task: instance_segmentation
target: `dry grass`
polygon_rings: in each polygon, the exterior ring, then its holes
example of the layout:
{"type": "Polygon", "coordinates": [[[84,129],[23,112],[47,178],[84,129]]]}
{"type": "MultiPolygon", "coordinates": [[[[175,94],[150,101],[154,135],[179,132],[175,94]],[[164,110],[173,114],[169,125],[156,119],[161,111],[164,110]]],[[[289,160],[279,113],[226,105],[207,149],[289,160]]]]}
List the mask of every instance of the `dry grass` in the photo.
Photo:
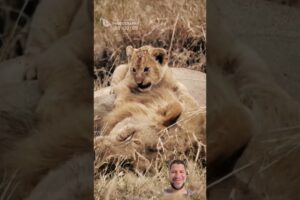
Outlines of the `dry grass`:
{"type": "Polygon", "coordinates": [[[96,89],[109,85],[109,78],[116,66],[126,62],[125,48],[129,45],[136,47],[150,44],[156,47],[162,47],[170,51],[169,67],[183,67],[201,71],[205,71],[205,55],[206,51],[205,47],[206,39],[205,33],[206,31],[205,27],[206,5],[204,0],[158,1],[151,1],[143,0],[135,1],[95,0],[94,9],[95,9],[94,20],[94,54],[95,70],[98,78],[95,83],[96,89]],[[118,26],[117,22],[132,22],[132,26],[128,25],[118,26]],[[105,24],[111,23],[111,27],[105,27],[105,24]]]}
{"type": "MultiPolygon", "coordinates": [[[[163,168],[156,173],[151,175],[144,175],[140,174],[139,177],[132,173],[126,173],[123,171],[116,170],[115,175],[111,178],[103,175],[96,179],[94,185],[95,200],[111,200],[109,199],[118,200],[150,200],[154,200],[163,199],[163,190],[169,185],[167,177],[168,177],[168,168],[166,164],[163,168]]],[[[206,177],[205,169],[199,170],[198,166],[191,161],[188,165],[190,176],[188,177],[187,186],[189,188],[194,192],[190,199],[197,200],[205,200],[206,189],[205,185],[206,177]]]]}
{"type": "MultiPolygon", "coordinates": [[[[205,67],[206,23],[205,19],[206,13],[206,4],[204,0],[156,1],[138,0],[140,1],[94,0],[94,61],[97,78],[94,89],[96,90],[109,85],[110,77],[116,66],[128,62],[125,53],[125,49],[129,44],[136,48],[145,45],[151,45],[169,50],[169,67],[182,67],[205,72],[205,67]],[[117,23],[127,23],[127,25],[121,25],[117,23]]],[[[167,165],[163,165],[162,169],[155,169],[155,173],[142,174],[124,171],[121,167],[116,167],[113,174],[105,175],[95,174],[95,186],[94,191],[96,200],[120,199],[125,200],[162,199],[162,190],[169,185],[167,178],[168,174],[167,165]]],[[[187,186],[195,192],[191,199],[205,199],[206,189],[206,169],[192,162],[189,158],[189,175],[187,186]]],[[[163,162],[167,163],[167,159],[163,162]]]]}
{"type": "MultiPolygon", "coordinates": [[[[96,157],[94,169],[94,194],[96,200],[105,199],[105,200],[112,199],[133,200],[164,199],[163,194],[163,189],[169,186],[168,179],[168,169],[167,164],[169,160],[166,158],[169,156],[181,159],[186,160],[188,164],[188,170],[190,175],[187,182],[187,188],[191,189],[194,193],[189,199],[202,200],[206,199],[206,169],[204,165],[206,148],[204,144],[200,142],[197,153],[191,150],[190,155],[184,155],[178,152],[178,149],[174,146],[172,151],[165,149],[161,152],[165,153],[158,153],[156,160],[151,163],[148,170],[142,172],[138,169],[134,168],[134,162],[130,156],[126,156],[121,153],[117,155],[114,153],[111,157],[107,156],[105,160],[101,160],[101,155],[104,151],[99,154],[97,149],[96,151],[96,157]]],[[[182,145],[182,142],[177,141],[177,136],[169,135],[168,130],[162,130],[167,137],[176,137],[173,143],[173,146],[182,145]]],[[[135,154],[138,154],[137,159],[142,158],[149,159],[148,155],[142,155],[135,150],[135,154]]],[[[162,147],[167,145],[163,142],[166,140],[159,140],[162,147]]],[[[123,150],[119,148],[118,152],[125,152],[125,149],[123,150]]],[[[192,146],[188,141],[185,145],[192,146]]],[[[116,145],[114,148],[118,148],[116,145]]]]}

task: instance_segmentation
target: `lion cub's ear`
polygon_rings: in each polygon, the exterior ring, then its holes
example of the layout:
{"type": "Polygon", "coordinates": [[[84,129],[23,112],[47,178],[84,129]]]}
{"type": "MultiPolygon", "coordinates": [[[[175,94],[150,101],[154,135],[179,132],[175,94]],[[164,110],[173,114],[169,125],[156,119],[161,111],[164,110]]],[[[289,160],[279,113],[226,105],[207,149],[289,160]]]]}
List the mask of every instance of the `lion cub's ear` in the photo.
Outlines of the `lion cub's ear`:
{"type": "Polygon", "coordinates": [[[133,53],[134,49],[131,45],[129,46],[127,46],[126,49],[126,54],[128,58],[128,61],[130,59],[133,53]]]}
{"type": "Polygon", "coordinates": [[[151,55],[154,56],[155,60],[159,62],[161,65],[165,65],[167,61],[167,51],[165,49],[159,48],[153,48],[151,51],[151,55]]]}

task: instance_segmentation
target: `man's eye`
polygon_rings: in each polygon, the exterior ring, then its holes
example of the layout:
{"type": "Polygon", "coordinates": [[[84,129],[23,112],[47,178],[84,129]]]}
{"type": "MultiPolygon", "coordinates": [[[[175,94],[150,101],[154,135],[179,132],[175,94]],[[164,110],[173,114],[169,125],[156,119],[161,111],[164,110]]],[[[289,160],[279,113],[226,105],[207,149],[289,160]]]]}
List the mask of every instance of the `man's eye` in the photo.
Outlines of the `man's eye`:
{"type": "Polygon", "coordinates": [[[148,72],[149,71],[149,67],[145,67],[144,70],[144,72],[148,72]]]}

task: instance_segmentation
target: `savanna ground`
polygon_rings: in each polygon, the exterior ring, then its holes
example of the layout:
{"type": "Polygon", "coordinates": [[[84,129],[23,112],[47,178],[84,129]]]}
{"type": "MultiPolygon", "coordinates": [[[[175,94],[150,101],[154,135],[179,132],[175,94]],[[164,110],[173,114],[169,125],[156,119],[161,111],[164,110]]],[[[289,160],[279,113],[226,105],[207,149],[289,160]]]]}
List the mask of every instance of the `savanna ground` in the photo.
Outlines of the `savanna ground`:
{"type": "MultiPolygon", "coordinates": [[[[96,77],[94,84],[94,91],[109,85],[110,77],[116,66],[128,62],[125,53],[125,49],[129,44],[136,48],[145,45],[150,45],[167,49],[169,53],[169,67],[181,67],[206,72],[205,62],[206,44],[206,4],[204,0],[156,1],[138,0],[140,1],[94,0],[94,66],[96,77]]],[[[168,176],[167,159],[162,169],[157,169],[154,174],[140,174],[137,176],[117,168],[113,176],[103,175],[95,172],[95,184],[94,191],[96,200],[109,199],[154,199],[161,199],[161,195],[164,188],[169,185],[167,178],[168,176]]],[[[205,199],[206,190],[205,186],[206,174],[206,170],[188,161],[190,176],[189,175],[187,186],[195,192],[191,199],[205,199]]]]}

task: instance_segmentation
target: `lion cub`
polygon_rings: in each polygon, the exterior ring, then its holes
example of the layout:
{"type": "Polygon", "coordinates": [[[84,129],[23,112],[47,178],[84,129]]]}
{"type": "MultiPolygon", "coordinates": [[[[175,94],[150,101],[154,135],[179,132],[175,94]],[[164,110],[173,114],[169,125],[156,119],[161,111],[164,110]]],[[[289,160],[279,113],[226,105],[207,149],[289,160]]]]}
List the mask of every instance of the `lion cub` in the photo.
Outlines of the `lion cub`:
{"type": "Polygon", "coordinates": [[[170,69],[167,64],[167,54],[165,49],[159,48],[155,48],[151,46],[144,46],[136,49],[131,46],[126,47],[126,54],[128,58],[128,64],[121,65],[117,67],[113,74],[111,82],[113,86],[116,85],[122,81],[129,87],[132,92],[146,92],[151,90],[151,88],[155,88],[163,86],[173,88],[171,87],[176,87],[176,82],[172,76],[170,69]]]}
{"type": "Polygon", "coordinates": [[[144,120],[144,121],[148,121],[149,124],[156,124],[151,127],[161,127],[154,130],[161,130],[174,124],[181,115],[183,111],[183,107],[180,101],[178,100],[173,92],[169,90],[164,88],[160,88],[159,90],[154,90],[148,93],[143,93],[134,97],[132,95],[128,101],[124,102],[120,105],[115,106],[113,110],[104,117],[104,129],[103,135],[112,134],[111,130],[112,131],[117,124],[121,124],[125,119],[131,119],[128,121],[135,121],[135,123],[139,123],[144,120]]]}
{"type": "Polygon", "coordinates": [[[172,92],[176,95],[176,99],[181,101],[183,104],[183,101],[187,101],[194,106],[198,106],[196,101],[189,93],[186,87],[175,79],[172,74],[171,70],[168,66],[168,62],[167,53],[165,49],[160,48],[156,48],[148,45],[149,46],[143,46],[137,49],[136,49],[131,46],[126,47],[126,52],[128,59],[128,64],[124,64],[117,67],[114,72],[112,76],[111,84],[116,97],[115,105],[122,104],[122,102],[131,101],[136,101],[140,102],[141,100],[145,101],[145,97],[149,96],[153,91],[160,92],[161,88],[164,88],[172,92]]]}
{"type": "Polygon", "coordinates": [[[131,46],[127,46],[126,53],[128,57],[128,64],[121,65],[117,67],[112,77],[112,81],[111,82],[114,94],[116,95],[115,106],[114,110],[104,118],[106,129],[105,133],[109,133],[117,123],[129,117],[134,117],[134,115],[143,113],[148,116],[150,121],[155,121],[159,120],[165,127],[167,127],[175,123],[182,113],[187,102],[190,103],[185,97],[189,95],[190,101],[194,101],[193,105],[197,105],[196,101],[190,95],[185,87],[173,78],[171,70],[167,64],[167,55],[166,50],[159,48],[155,48],[151,46],[144,46],[138,49],[135,49],[131,46]],[[137,109],[128,110],[128,107],[132,107],[133,103],[137,109]]]}
{"type": "Polygon", "coordinates": [[[161,48],[155,48],[151,46],[144,46],[136,49],[131,46],[126,47],[126,52],[128,59],[128,64],[124,64],[117,67],[113,74],[111,84],[116,95],[117,99],[115,104],[121,103],[125,101],[139,100],[141,99],[137,99],[143,92],[148,94],[154,91],[158,91],[162,88],[166,88],[172,91],[177,95],[188,94],[187,89],[182,84],[175,80],[170,69],[167,64],[168,63],[167,54],[166,50],[161,48]]]}
{"type": "Polygon", "coordinates": [[[200,141],[204,141],[205,123],[205,114],[201,109],[196,100],[191,96],[186,87],[173,78],[172,72],[167,63],[167,52],[163,49],[146,46],[136,49],[130,46],[126,50],[128,58],[128,64],[121,65],[117,67],[112,77],[111,83],[113,91],[116,97],[113,110],[105,115],[100,122],[101,132],[100,136],[96,139],[96,146],[101,149],[97,152],[106,152],[101,154],[100,158],[105,161],[112,158],[116,155],[122,155],[129,159],[133,160],[139,170],[144,170],[150,166],[152,162],[158,159],[158,154],[161,150],[160,143],[164,144],[162,149],[171,153],[163,156],[169,157],[175,151],[179,154],[192,155],[196,155],[199,148],[200,141]]]}

